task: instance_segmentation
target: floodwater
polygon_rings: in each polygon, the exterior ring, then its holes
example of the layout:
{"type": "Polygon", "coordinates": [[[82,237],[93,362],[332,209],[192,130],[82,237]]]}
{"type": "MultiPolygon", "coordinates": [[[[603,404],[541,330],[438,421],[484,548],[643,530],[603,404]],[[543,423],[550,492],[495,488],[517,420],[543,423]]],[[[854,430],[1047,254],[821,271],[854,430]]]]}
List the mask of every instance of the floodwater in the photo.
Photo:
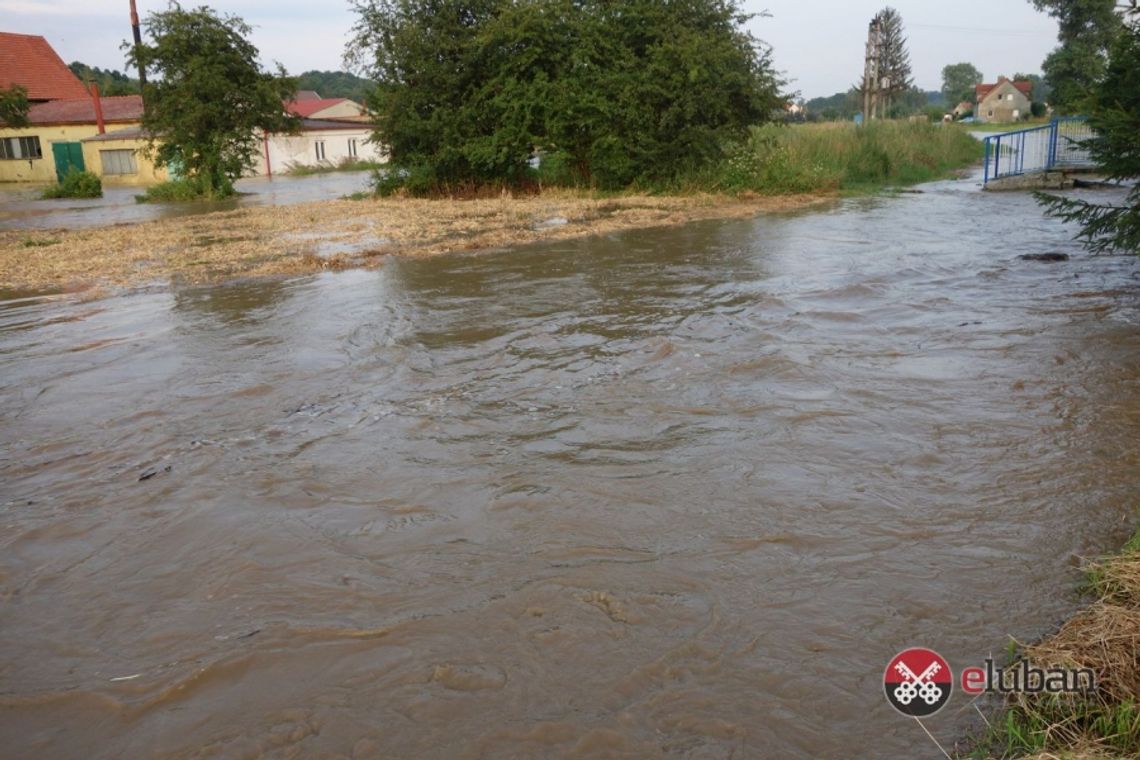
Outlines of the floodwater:
{"type": "Polygon", "coordinates": [[[134,199],[144,189],[137,187],[106,187],[102,198],[41,200],[42,187],[19,185],[0,186],[0,229],[27,229],[86,228],[127,223],[141,223],[165,218],[197,215],[252,206],[277,206],[324,200],[334,200],[369,188],[370,172],[355,171],[295,177],[284,175],[241,179],[234,184],[239,196],[219,201],[199,201],[175,203],[141,204],[134,199]]]}
{"type": "MultiPolygon", "coordinates": [[[[0,312],[0,755],[16,758],[554,758],[942,757],[914,720],[895,715],[882,694],[883,669],[896,652],[913,644],[937,649],[957,669],[1002,653],[1008,639],[1043,636],[1076,607],[1077,558],[1114,548],[1131,532],[1140,485],[1140,270],[1136,259],[1086,256],[1022,194],[982,195],[973,182],[949,182],[893,198],[844,201],[828,211],[635,232],[507,252],[388,260],[382,269],[131,295],[86,303],[63,297],[11,299],[0,312]],[[1018,253],[1070,251],[1066,263],[1020,262],[1018,253]]],[[[960,692],[925,726],[948,748],[980,721],[960,692]]]]}

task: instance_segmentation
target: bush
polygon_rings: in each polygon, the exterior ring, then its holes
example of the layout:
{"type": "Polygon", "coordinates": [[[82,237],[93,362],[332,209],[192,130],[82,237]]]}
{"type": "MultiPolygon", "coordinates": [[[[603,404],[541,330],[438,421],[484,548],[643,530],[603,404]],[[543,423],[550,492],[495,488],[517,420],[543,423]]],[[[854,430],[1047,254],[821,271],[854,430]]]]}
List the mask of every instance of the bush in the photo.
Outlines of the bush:
{"type": "Polygon", "coordinates": [[[184,178],[165,182],[149,187],[143,194],[135,196],[136,202],[142,203],[153,202],[180,202],[207,199],[214,199],[225,197],[208,192],[209,188],[204,183],[192,178],[184,178]]]}
{"type": "Polygon", "coordinates": [[[63,181],[45,189],[42,194],[43,199],[74,198],[97,198],[103,196],[101,179],[92,172],[78,170],[73,166],[65,176],[63,181]]]}
{"type": "Polygon", "coordinates": [[[1041,118],[1047,115],[1047,106],[1044,102],[1034,101],[1031,105],[1031,113],[1033,118],[1041,118]]]}

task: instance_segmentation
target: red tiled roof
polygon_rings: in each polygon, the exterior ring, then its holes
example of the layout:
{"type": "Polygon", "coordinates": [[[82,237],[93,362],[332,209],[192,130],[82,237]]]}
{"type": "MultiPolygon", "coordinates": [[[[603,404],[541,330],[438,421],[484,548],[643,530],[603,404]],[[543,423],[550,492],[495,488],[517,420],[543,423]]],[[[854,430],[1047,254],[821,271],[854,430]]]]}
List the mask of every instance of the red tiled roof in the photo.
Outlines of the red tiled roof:
{"type": "Polygon", "coordinates": [[[0,87],[7,89],[17,84],[27,89],[29,101],[38,101],[87,97],[88,93],[84,85],[67,67],[63,61],[42,36],[37,36],[0,32],[0,87]]]}
{"type": "Polygon", "coordinates": [[[345,98],[323,98],[325,99],[305,100],[295,100],[284,104],[287,111],[295,115],[303,118],[307,118],[320,111],[345,102],[352,102],[345,98]]]}
{"type": "Polygon", "coordinates": [[[977,84],[975,88],[976,100],[980,102],[991,93],[990,92],[1002,84],[1008,82],[1024,95],[1031,100],[1033,84],[1027,80],[1023,80],[1011,81],[1002,77],[997,83],[991,84],[977,84]]]}
{"type": "MultiPolygon", "coordinates": [[[[28,113],[28,120],[30,125],[63,124],[96,124],[94,101],[88,96],[80,99],[57,100],[32,105],[28,113]]],[[[123,122],[140,121],[143,114],[143,101],[140,95],[129,95],[125,96],[100,97],[104,122],[123,122]]]]}

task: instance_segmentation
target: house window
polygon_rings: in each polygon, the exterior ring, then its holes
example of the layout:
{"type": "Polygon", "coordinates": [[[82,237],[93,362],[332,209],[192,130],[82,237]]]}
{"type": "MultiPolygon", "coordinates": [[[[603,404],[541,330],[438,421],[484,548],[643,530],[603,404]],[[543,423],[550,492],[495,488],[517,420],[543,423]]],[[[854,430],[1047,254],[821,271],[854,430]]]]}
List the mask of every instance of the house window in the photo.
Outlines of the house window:
{"type": "Polygon", "coordinates": [[[100,155],[104,175],[118,175],[137,174],[137,166],[134,151],[127,149],[101,150],[100,155]]]}
{"type": "Polygon", "coordinates": [[[1007,94],[1006,98],[1008,102],[1009,101],[1013,101],[1014,98],[1013,94],[1007,94]]]}
{"type": "Polygon", "coordinates": [[[4,160],[37,159],[42,158],[42,153],[39,136],[21,137],[0,138],[0,159],[4,160]]]}
{"type": "Polygon", "coordinates": [[[324,141],[315,141],[315,150],[316,158],[319,162],[325,160],[325,145],[324,141]]]}
{"type": "Polygon", "coordinates": [[[357,157],[357,139],[348,139],[348,153],[349,157],[353,158],[357,157]]]}

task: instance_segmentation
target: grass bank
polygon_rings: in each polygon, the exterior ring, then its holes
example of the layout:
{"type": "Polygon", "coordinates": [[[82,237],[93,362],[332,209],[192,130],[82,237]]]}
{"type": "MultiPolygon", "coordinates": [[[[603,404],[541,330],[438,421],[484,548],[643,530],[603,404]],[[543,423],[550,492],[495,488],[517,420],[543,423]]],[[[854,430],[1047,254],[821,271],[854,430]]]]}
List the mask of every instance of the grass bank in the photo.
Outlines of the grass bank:
{"type": "Polygon", "coordinates": [[[982,146],[978,141],[960,130],[923,122],[877,121],[861,127],[851,123],[810,124],[785,127],[770,125],[752,128],[747,139],[730,150],[727,159],[706,176],[697,178],[697,183],[715,191],[769,195],[830,192],[865,193],[945,178],[982,158],[982,146]]]}
{"type": "Polygon", "coordinates": [[[1097,676],[1096,692],[1086,695],[1015,694],[1011,697],[973,753],[976,758],[1012,758],[1098,760],[1105,758],[1140,758],[1140,611],[1140,532],[1136,533],[1120,554],[1096,561],[1088,569],[1088,588],[1097,600],[1067,621],[1055,635],[1021,649],[1020,656],[1032,666],[1043,669],[1056,667],[1093,669],[1097,676]]]}

